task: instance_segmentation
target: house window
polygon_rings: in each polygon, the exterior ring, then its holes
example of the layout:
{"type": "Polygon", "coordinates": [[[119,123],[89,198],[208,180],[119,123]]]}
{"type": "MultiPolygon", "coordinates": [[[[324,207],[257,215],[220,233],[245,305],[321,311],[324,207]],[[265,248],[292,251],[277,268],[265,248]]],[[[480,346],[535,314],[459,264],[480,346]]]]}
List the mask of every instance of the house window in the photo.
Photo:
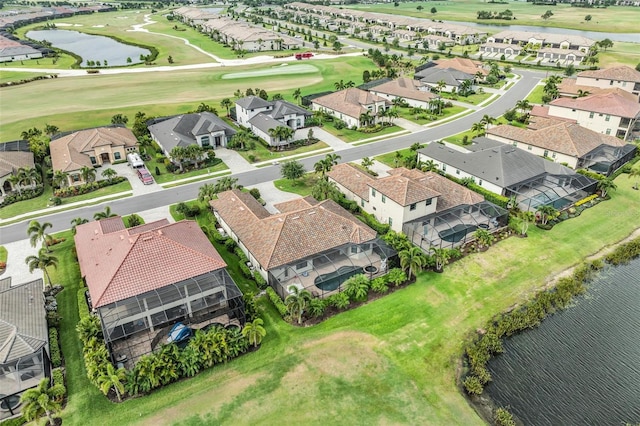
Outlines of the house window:
{"type": "Polygon", "coordinates": [[[285,267],[283,276],[286,278],[288,277],[288,267],[285,267]]]}
{"type": "Polygon", "coordinates": [[[385,203],[386,201],[386,196],[384,195],[382,195],[382,203],[385,203]]]}
{"type": "Polygon", "coordinates": [[[201,145],[202,147],[206,147],[210,146],[210,140],[209,136],[205,136],[201,137],[201,145]]]}
{"type": "Polygon", "coordinates": [[[430,198],[426,200],[426,206],[428,206],[432,204],[433,199],[431,198],[430,198]]]}
{"type": "Polygon", "coordinates": [[[612,84],[614,83],[612,79],[610,82],[610,85],[614,85],[612,84]]]}
{"type": "Polygon", "coordinates": [[[608,113],[605,118],[605,121],[608,122],[609,122],[611,117],[608,113]]]}
{"type": "Polygon", "coordinates": [[[527,149],[531,151],[532,150],[532,146],[530,145],[528,145],[527,149]]]}
{"type": "Polygon", "coordinates": [[[459,175],[460,175],[460,170],[458,169],[456,169],[456,174],[459,175]]]}
{"type": "Polygon", "coordinates": [[[365,244],[361,245],[361,251],[366,251],[370,250],[371,246],[368,242],[367,244],[365,244]]]}
{"type": "Polygon", "coordinates": [[[352,254],[357,254],[358,252],[358,247],[354,245],[352,245],[350,250],[352,254]]]}
{"type": "Polygon", "coordinates": [[[376,195],[376,190],[372,188],[372,196],[375,197],[376,195]]]}
{"type": "Polygon", "coordinates": [[[391,227],[393,223],[393,222],[391,217],[389,217],[388,219],[388,223],[391,227]]]}
{"type": "Polygon", "coordinates": [[[611,129],[609,128],[607,129],[606,130],[606,135],[610,135],[611,133],[611,129]]]}
{"type": "Polygon", "coordinates": [[[416,203],[414,203],[410,205],[410,211],[412,211],[416,210],[416,203]]]}
{"type": "Polygon", "coordinates": [[[549,150],[544,150],[544,154],[543,155],[544,157],[548,157],[549,152],[547,151],[549,150]]]}
{"type": "Polygon", "coordinates": [[[446,171],[446,166],[444,163],[442,166],[442,170],[445,171],[446,171]]]}
{"type": "Polygon", "coordinates": [[[295,265],[296,270],[300,270],[306,268],[308,264],[307,260],[300,262],[295,265]]]}
{"type": "Polygon", "coordinates": [[[97,163],[96,157],[92,156],[90,156],[90,160],[92,164],[92,165],[96,165],[97,163]]]}
{"type": "Polygon", "coordinates": [[[365,202],[364,199],[361,199],[361,204],[360,202],[362,208],[363,207],[365,206],[365,202]]]}
{"type": "Polygon", "coordinates": [[[75,174],[71,175],[71,177],[73,182],[76,182],[80,181],[80,175],[78,174],[75,174]]]}
{"type": "Polygon", "coordinates": [[[121,159],[121,155],[120,152],[114,152],[114,158],[115,160],[119,160],[121,159]]]}
{"type": "Polygon", "coordinates": [[[552,152],[552,158],[556,159],[554,158],[556,158],[556,153],[554,152],[552,152]]]}
{"type": "Polygon", "coordinates": [[[594,118],[594,112],[590,112],[589,117],[590,118],[594,118]]]}
{"type": "Polygon", "coordinates": [[[482,182],[484,182],[480,179],[478,182],[478,185],[481,186],[482,186],[482,182]]]}

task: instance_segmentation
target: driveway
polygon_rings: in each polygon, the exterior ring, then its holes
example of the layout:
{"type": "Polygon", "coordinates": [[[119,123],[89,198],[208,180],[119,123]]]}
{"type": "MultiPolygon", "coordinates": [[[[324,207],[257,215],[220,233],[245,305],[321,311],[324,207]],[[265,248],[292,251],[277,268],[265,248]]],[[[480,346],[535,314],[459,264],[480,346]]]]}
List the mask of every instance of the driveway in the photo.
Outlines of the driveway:
{"type": "Polygon", "coordinates": [[[12,287],[21,284],[29,282],[41,278],[44,280],[44,274],[40,269],[35,269],[31,274],[25,260],[29,256],[38,254],[39,246],[35,248],[31,246],[30,241],[27,239],[4,244],[4,246],[7,250],[8,254],[7,259],[7,268],[0,278],[12,277],[12,287]]]}
{"type": "Polygon", "coordinates": [[[232,173],[238,173],[255,170],[257,168],[251,164],[245,159],[237,152],[233,150],[225,148],[216,148],[215,152],[216,158],[220,159],[228,166],[232,173]]]}
{"type": "MultiPolygon", "coordinates": [[[[137,175],[136,171],[126,163],[122,163],[118,164],[114,164],[107,167],[114,169],[118,174],[118,176],[122,176],[127,178],[131,184],[134,196],[144,194],[146,194],[159,191],[163,189],[161,186],[154,181],[154,183],[149,185],[144,185],[137,175]]],[[[101,167],[97,173],[100,174],[105,167],[101,167]]]]}
{"type": "Polygon", "coordinates": [[[352,148],[352,145],[347,143],[335,136],[330,133],[319,127],[313,127],[314,136],[320,140],[326,143],[335,151],[337,151],[352,148]]]}
{"type": "Polygon", "coordinates": [[[262,199],[266,202],[265,208],[271,213],[274,214],[280,213],[273,205],[293,199],[299,198],[299,195],[283,191],[276,188],[273,181],[269,181],[249,186],[248,188],[256,188],[260,191],[262,199]]]}

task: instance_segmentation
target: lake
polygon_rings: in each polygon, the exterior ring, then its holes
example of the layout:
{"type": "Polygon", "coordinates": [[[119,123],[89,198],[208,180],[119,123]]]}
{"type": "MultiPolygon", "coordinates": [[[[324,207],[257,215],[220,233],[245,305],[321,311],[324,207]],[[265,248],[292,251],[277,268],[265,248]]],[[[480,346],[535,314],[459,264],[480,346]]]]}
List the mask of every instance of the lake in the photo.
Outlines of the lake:
{"type": "Polygon", "coordinates": [[[77,31],[63,30],[38,30],[36,31],[29,31],[26,36],[35,40],[41,41],[45,40],[49,42],[55,47],[72,53],[79,56],[83,59],[81,66],[87,66],[87,61],[99,61],[103,64],[106,59],[108,66],[120,66],[128,64],[127,58],[131,58],[131,63],[141,63],[140,55],[148,55],[152,52],[146,49],[122,43],[108,37],[85,34],[77,31]]]}
{"type": "Polygon", "coordinates": [[[586,294],[575,299],[574,305],[544,320],[539,327],[507,339],[504,343],[505,352],[491,360],[488,365],[493,381],[484,389],[498,406],[510,406],[510,411],[522,420],[525,425],[612,425],[637,424],[640,420],[640,258],[627,265],[606,268],[589,286],[586,294]]]}

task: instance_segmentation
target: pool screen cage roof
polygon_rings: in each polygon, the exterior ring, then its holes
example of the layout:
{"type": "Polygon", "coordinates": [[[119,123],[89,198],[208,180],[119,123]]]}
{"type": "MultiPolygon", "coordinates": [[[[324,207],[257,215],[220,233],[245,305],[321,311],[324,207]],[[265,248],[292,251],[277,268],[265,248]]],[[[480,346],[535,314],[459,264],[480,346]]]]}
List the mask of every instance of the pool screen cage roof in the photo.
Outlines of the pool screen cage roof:
{"type": "Polygon", "coordinates": [[[585,168],[600,174],[609,175],[621,167],[633,158],[638,148],[634,145],[628,144],[618,147],[603,144],[586,155],[581,160],[578,164],[578,168],[585,168]]]}
{"type": "Polygon", "coordinates": [[[306,289],[316,297],[322,297],[342,291],[341,283],[353,275],[366,272],[369,278],[380,275],[389,270],[391,266],[389,262],[397,256],[397,252],[380,238],[377,238],[361,244],[345,244],[308,257],[294,261],[282,266],[269,270],[269,283],[284,300],[290,293],[288,289],[292,286],[306,289]],[[333,290],[326,290],[316,284],[326,283],[331,280],[338,284],[337,288],[333,290]],[[365,267],[374,267],[365,272],[365,267]]]}
{"type": "Polygon", "coordinates": [[[507,210],[488,201],[482,201],[473,205],[465,204],[456,206],[446,210],[418,218],[408,222],[403,227],[403,231],[414,244],[427,251],[432,247],[443,248],[451,248],[461,245],[470,240],[474,239],[473,234],[477,228],[493,231],[508,225],[508,214],[507,210]]]}
{"type": "Polygon", "coordinates": [[[537,210],[540,206],[549,205],[558,210],[568,207],[577,201],[595,192],[597,184],[597,181],[586,176],[577,173],[570,175],[557,175],[545,174],[509,187],[505,189],[505,196],[510,197],[515,196],[519,208],[524,211],[528,210],[533,211],[537,210]]]}
{"type": "Polygon", "coordinates": [[[187,323],[197,323],[207,319],[226,314],[231,319],[236,319],[244,326],[244,306],[241,292],[225,269],[220,269],[215,271],[175,283],[98,308],[102,323],[105,340],[108,343],[125,338],[144,331],[153,331],[180,321],[187,323]]]}

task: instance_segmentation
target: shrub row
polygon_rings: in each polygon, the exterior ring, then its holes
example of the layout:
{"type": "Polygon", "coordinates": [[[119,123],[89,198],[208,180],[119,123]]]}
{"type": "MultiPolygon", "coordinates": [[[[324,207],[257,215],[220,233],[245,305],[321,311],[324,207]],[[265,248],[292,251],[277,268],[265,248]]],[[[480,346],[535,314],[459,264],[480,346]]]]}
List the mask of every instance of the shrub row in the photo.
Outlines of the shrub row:
{"type": "Polygon", "coordinates": [[[62,357],[59,343],[58,334],[58,330],[52,326],[49,330],[49,336],[50,356],[51,362],[54,367],[60,367],[62,364],[62,357]]]}
{"type": "Polygon", "coordinates": [[[373,215],[366,212],[362,211],[357,216],[360,220],[376,231],[380,235],[384,235],[388,233],[390,229],[390,225],[380,223],[373,215]]]}
{"type": "Polygon", "coordinates": [[[17,85],[24,84],[35,81],[40,80],[53,78],[57,78],[57,74],[53,74],[51,75],[43,75],[34,77],[11,82],[6,82],[0,83],[0,87],[14,86],[17,85]]]}
{"type": "Polygon", "coordinates": [[[613,265],[618,265],[627,263],[634,258],[640,256],[640,238],[637,238],[627,243],[622,245],[615,248],[614,251],[609,254],[605,257],[605,261],[613,265]]]}
{"type": "Polygon", "coordinates": [[[381,131],[385,128],[391,126],[387,123],[379,123],[372,126],[366,127],[362,127],[358,128],[359,132],[367,134],[376,133],[381,131]]]}
{"type": "MultiPolygon", "coordinates": [[[[469,183],[465,185],[471,190],[485,197],[486,200],[503,208],[507,208],[507,204],[510,202],[509,198],[503,196],[492,192],[482,187],[475,183],[469,183]]],[[[444,175],[449,179],[459,184],[462,184],[462,180],[448,174],[444,175]]]]}
{"type": "Polygon", "coordinates": [[[61,368],[55,368],[51,371],[52,375],[51,386],[57,386],[63,390],[58,398],[58,402],[62,402],[66,398],[67,390],[65,384],[65,379],[63,371],[61,368]]]}
{"type": "Polygon", "coordinates": [[[6,196],[0,205],[0,207],[5,207],[16,202],[23,201],[37,197],[43,194],[44,190],[44,186],[40,185],[33,188],[22,189],[20,193],[14,193],[6,196]]]}
{"type": "Polygon", "coordinates": [[[87,302],[86,295],[86,287],[82,286],[77,292],[77,300],[78,304],[79,316],[80,320],[81,320],[90,315],[89,307],[87,302]]]}
{"type": "Polygon", "coordinates": [[[601,174],[597,173],[596,173],[586,169],[580,169],[576,170],[576,173],[583,175],[598,181],[602,180],[606,178],[607,177],[601,174]]]}
{"type": "Polygon", "coordinates": [[[287,315],[288,311],[286,306],[282,300],[275,291],[272,287],[267,287],[265,291],[274,306],[283,318],[287,315]]]}
{"type": "Polygon", "coordinates": [[[597,194],[593,194],[589,196],[582,199],[578,201],[573,205],[576,207],[578,207],[591,201],[595,199],[600,195],[597,194]]]}
{"type": "Polygon", "coordinates": [[[89,183],[81,185],[73,186],[68,187],[54,190],[54,196],[64,198],[89,193],[102,188],[120,183],[126,180],[126,178],[121,176],[116,176],[111,181],[107,180],[103,180],[89,183]]]}

